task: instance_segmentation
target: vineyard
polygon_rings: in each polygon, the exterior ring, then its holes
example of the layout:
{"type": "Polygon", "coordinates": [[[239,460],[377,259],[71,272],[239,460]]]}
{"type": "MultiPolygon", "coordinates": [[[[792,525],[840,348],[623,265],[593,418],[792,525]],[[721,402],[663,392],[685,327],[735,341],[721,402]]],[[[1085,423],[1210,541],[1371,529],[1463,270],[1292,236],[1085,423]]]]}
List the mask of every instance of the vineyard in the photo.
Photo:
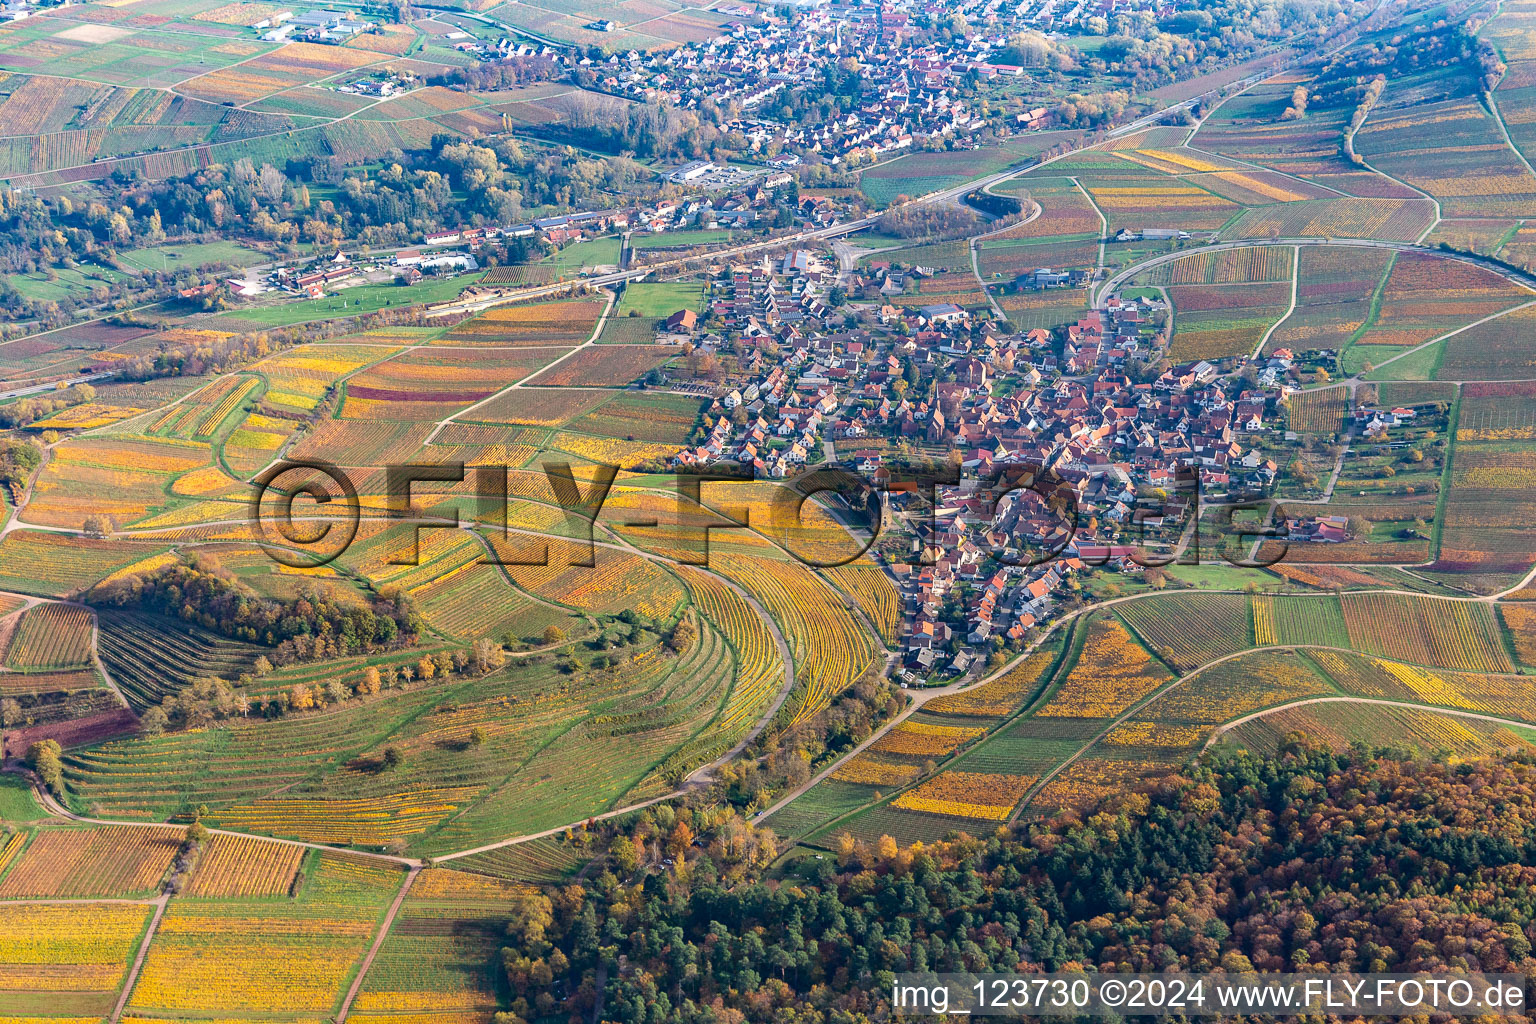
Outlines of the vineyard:
{"type": "Polygon", "coordinates": [[[496,975],[509,905],[535,891],[529,886],[444,868],[429,868],[416,879],[355,1003],[358,1014],[462,1014],[474,1011],[496,1011],[500,1005],[496,975]]]}
{"type": "Polygon", "coordinates": [[[685,567],[682,572],[699,611],[713,622],[733,648],[737,660],[736,677],[728,704],[722,713],[721,726],[727,728],[749,721],[766,706],[783,679],[783,667],[774,638],[755,610],[730,586],[709,573],[685,567]]]}
{"type": "Polygon", "coordinates": [[[80,527],[88,516],[106,514],[124,522],[133,520],[166,503],[166,486],[172,475],[206,465],[212,454],[207,444],[170,438],[101,439],[91,438],[60,443],[54,456],[39,474],[27,511],[30,519],[41,525],[80,527]]]}
{"type": "Polygon", "coordinates": [[[192,897],[232,897],[285,896],[291,892],[305,852],[302,847],[283,845],[257,839],[218,834],[210,840],[184,893],[192,897]]]}
{"type": "Polygon", "coordinates": [[[1135,277],[1136,283],[1150,285],[1216,285],[1273,282],[1288,282],[1291,276],[1292,250],[1284,246],[1255,246],[1197,254],[1170,261],[1135,277]]]}
{"type": "Polygon", "coordinates": [[[1477,712],[1495,716],[1536,722],[1536,702],[1521,677],[1428,670],[1420,667],[1354,653],[1315,651],[1310,655],[1343,692],[1358,696],[1402,701],[1477,712]]]}
{"type": "Polygon", "coordinates": [[[0,589],[49,596],[61,596],[89,586],[118,569],[165,549],[165,545],[89,539],[66,534],[21,530],[15,530],[0,540],[0,589]]]}
{"type": "Polygon", "coordinates": [[[595,568],[565,564],[559,557],[551,557],[549,566],[508,565],[505,570],[516,585],[538,597],[587,612],[614,615],[629,607],[647,616],[668,616],[686,597],[676,578],[647,559],[615,552],[610,548],[596,548],[593,554],[595,568]]]}
{"type": "Polygon", "coordinates": [[[1298,392],[1287,399],[1285,404],[1290,428],[1294,431],[1325,434],[1338,433],[1342,428],[1342,419],[1352,411],[1350,393],[1346,387],[1335,387],[1317,390],[1298,392]]]}
{"type": "MultiPolygon", "coordinates": [[[[312,410],[337,382],[368,364],[388,357],[395,352],[391,348],[338,343],[299,346],[257,363],[254,369],[264,374],[270,382],[265,398],[267,402],[302,411],[312,410]]],[[[372,340],[359,337],[356,341],[372,340]]]]}
{"type": "Polygon", "coordinates": [[[649,345],[605,345],[585,348],[530,380],[530,385],[543,386],[610,387],[630,384],[674,354],[670,349],[649,345]]]}
{"type": "Polygon", "coordinates": [[[1326,348],[1343,349],[1372,318],[1374,295],[1383,282],[1394,255],[1391,251],[1348,247],[1302,246],[1300,250],[1295,310],[1271,335],[1266,347],[1270,353],[1280,348],[1303,350],[1326,348]]]}
{"type": "Polygon", "coordinates": [[[1536,609],[1525,603],[1504,602],[1499,605],[1499,613],[1511,639],[1515,655],[1519,662],[1526,666],[1536,665],[1536,609]]]}
{"type": "Polygon", "coordinates": [[[590,855],[557,838],[546,837],[512,845],[458,859],[454,863],[462,870],[501,879],[539,884],[548,884],[564,882],[589,864],[590,855]]]}
{"type": "Polygon", "coordinates": [[[929,702],[925,707],[927,714],[1000,717],[1021,709],[1023,702],[1038,686],[1056,660],[1059,651],[1048,645],[1032,654],[1022,662],[997,678],[958,693],[943,696],[929,702]]]}
{"type": "Polygon", "coordinates": [[[1377,168],[1439,199],[1442,217],[1520,216],[1531,196],[1536,194],[1536,179],[1505,143],[1497,121],[1475,98],[1463,97],[1421,104],[1372,116],[1356,135],[1356,148],[1377,168]]]}
{"type": "Polygon", "coordinates": [[[843,762],[831,776],[835,780],[863,785],[889,788],[902,786],[912,781],[922,773],[921,766],[899,758],[894,758],[866,750],[843,762]]]}
{"type": "Polygon", "coordinates": [[[439,350],[408,352],[362,370],[347,381],[342,414],[345,418],[369,421],[436,421],[490,396],[545,366],[559,354],[555,350],[531,349],[518,352],[504,352],[491,356],[472,351],[439,350]]]}
{"type": "Polygon", "coordinates": [[[902,629],[903,619],[900,595],[883,569],[871,563],[858,562],[823,570],[825,574],[839,589],[853,597],[876,628],[887,645],[895,645],[902,629]]]}
{"type": "Polygon", "coordinates": [[[731,685],[730,652],[719,632],[699,621],[695,644],[673,656],[655,646],[643,648],[611,672],[595,670],[572,683],[564,676],[556,686],[545,682],[526,696],[541,695],[530,707],[518,701],[516,730],[506,737],[504,749],[518,759],[487,779],[497,785],[483,800],[424,842],[424,850],[452,849],[470,835],[528,833],[608,809],[621,800],[669,793],[681,776],[726,748],[730,739],[716,724],[731,685]],[[538,743],[538,736],[559,737],[559,742],[545,746],[538,743]]]}
{"type": "Polygon", "coordinates": [[[1183,734],[1177,746],[1188,748],[1204,741],[1212,726],[1249,714],[1260,709],[1303,698],[1332,692],[1327,681],[1301,656],[1291,652],[1259,650],[1206,670],[1150,702],[1138,712],[1138,717],[1156,724],[1157,731],[1172,731],[1194,726],[1199,727],[1183,734]]]}
{"type": "Polygon", "coordinates": [[[549,441],[550,448],[566,452],[599,465],[612,465],[626,470],[649,463],[662,463],[677,451],[677,445],[668,443],[629,441],[606,437],[594,437],[576,433],[560,432],[549,441]]]}
{"type": "Polygon", "coordinates": [[[225,390],[198,422],[193,433],[196,438],[205,438],[214,434],[240,403],[260,385],[260,381],[254,378],[233,378],[231,387],[225,390]]]}
{"type": "Polygon", "coordinates": [[[7,667],[20,670],[47,669],[62,669],[87,665],[91,662],[94,621],[91,611],[81,606],[47,603],[24,612],[5,649],[4,660],[7,667]]]}
{"type": "Polygon", "coordinates": [[[221,676],[232,680],[248,670],[264,649],[257,645],[229,639],[188,622],[105,608],[100,614],[99,652],[103,663],[134,706],[141,709],[159,704],[164,697],[174,695],[198,677],[221,676]]]}
{"type": "Polygon", "coordinates": [[[1488,605],[1461,601],[1445,601],[1432,598],[1352,592],[1341,596],[1343,613],[1353,649],[1424,665],[1481,672],[1513,672],[1513,667],[1502,640],[1500,629],[1488,605]]]}
{"type": "Polygon", "coordinates": [[[800,563],[722,553],[715,557],[716,568],[758,599],[779,624],[793,651],[797,676],[796,721],[811,717],[829,704],[833,696],[843,691],[868,667],[874,655],[872,640],[833,592],[800,563]]]}
{"type": "Polygon", "coordinates": [[[892,1016],[879,990],[895,971],[1086,965],[1096,970],[1516,963],[1528,954],[1532,837],[1520,833],[1536,726],[1536,287],[1536,173],[1536,0],[1477,5],[1243,5],[1220,11],[995,5],[964,12],[836,6],[790,18],[761,5],[464,0],[421,10],[362,4],[322,35],[270,0],[49,2],[0,22],[0,211],[11,223],[0,367],[10,398],[0,557],[0,1024],[764,1024],[834,1024],[892,1016]],[[895,496],[871,546],[832,501],[784,502],[786,467],[860,466],[879,483],[927,461],[973,474],[1050,467],[1086,511],[1054,573],[1007,564],[1042,529],[1040,505],[990,503],[982,485],[895,496]],[[284,459],[335,463],[360,495],[356,535],[329,565],[298,570],[270,558],[247,511],[254,476],[284,459]],[[1120,557],[1142,517],[1197,470],[1189,558],[1157,569],[1120,557]],[[1240,547],[1223,514],[1290,527],[1289,554],[1268,568],[1221,564],[1240,547]],[[404,517],[390,507],[389,468],[405,464],[507,469],[418,485],[404,517]],[[453,232],[484,267],[390,285],[453,232]],[[747,472],[679,498],[674,478],[704,464],[747,472]],[[210,576],[144,594],[133,579],[184,563],[210,576]],[[355,258],[321,299],[298,294],[293,277],[355,258]],[[781,35],[838,43],[771,45],[783,68],[734,56],[781,35]],[[723,165],[705,181],[661,180],[695,155],[723,165]],[[902,60],[880,38],[892,28],[935,60],[902,60]],[[686,340],[659,323],[683,308],[699,314],[686,340]],[[1328,870],[1298,836],[1354,857],[1328,870]],[[481,481],[504,485],[506,505],[476,499],[481,481]],[[1497,813],[1452,821],[1460,797],[1497,813]],[[565,468],[593,518],[571,511],[565,468]],[[1493,805],[1470,782],[1515,794],[1493,805]]]}
{"type": "Polygon", "coordinates": [[[1260,207],[1246,211],[1227,226],[1223,233],[1224,238],[1256,238],[1271,237],[1304,238],[1332,237],[1343,238],[1375,238],[1411,242],[1433,221],[1434,209],[1431,203],[1421,198],[1373,198],[1329,198],[1260,207]]]}
{"type": "Polygon", "coordinates": [[[445,572],[438,578],[410,592],[422,615],[430,625],[456,638],[472,640],[484,637],[499,639],[511,637],[518,642],[536,643],[548,627],[554,626],[573,634],[581,628],[573,616],[540,603],[517,591],[495,567],[467,560],[459,573],[445,572]]]}
{"type": "Polygon", "coordinates": [[[432,423],[378,420],[368,421],[338,420],[324,420],[290,451],[294,459],[320,458],[348,467],[380,466],[402,462],[418,451],[433,427],[432,423]]]}
{"type": "Polygon", "coordinates": [[[1381,294],[1378,316],[1357,340],[1357,344],[1412,346],[1533,298],[1533,293],[1486,269],[1430,255],[1401,252],[1392,266],[1381,294]]]}
{"type": "Polygon", "coordinates": [[[1167,289],[1174,311],[1174,335],[1170,343],[1170,357],[1182,360],[1209,359],[1243,355],[1252,351],[1266,331],[1285,315],[1289,300],[1289,288],[1276,284],[1240,284],[1236,285],[1175,285],[1167,289]]]}
{"type": "Polygon", "coordinates": [[[907,719],[888,732],[870,748],[876,752],[920,758],[940,758],[948,755],[983,734],[980,728],[932,724],[907,719]]]}
{"type": "Polygon", "coordinates": [[[433,692],[411,691],[340,715],[296,716],[272,722],[244,719],[229,720],[221,729],[177,732],[159,736],[137,735],[67,752],[68,792],[85,806],[98,805],[104,813],[116,818],[159,820],[206,805],[213,809],[239,802],[250,803],[272,790],[294,786],[312,775],[321,776],[366,753],[378,738],[389,734],[401,716],[412,716],[435,703],[433,692]]]}
{"type": "MultiPolygon", "coordinates": [[[[1026,183],[1017,180],[1000,184],[997,191],[1011,192],[1020,187],[1027,189],[1031,199],[1041,207],[1041,214],[1027,223],[1015,225],[990,236],[992,241],[1092,236],[1096,241],[1100,230],[1099,218],[1085,195],[1068,179],[1042,179],[1031,179],[1026,183]]],[[[1051,266],[1062,265],[1058,261],[1051,266]]]]}
{"type": "MultiPolygon", "coordinates": [[[[705,759],[721,732],[703,729],[718,717],[731,682],[730,653],[718,633],[700,623],[699,641],[676,658],[647,642],[610,670],[596,668],[572,678],[548,669],[502,674],[404,691],[336,714],[300,715],[273,722],[235,720],[223,728],[117,741],[68,755],[70,791],[121,816],[164,816],[183,806],[209,805],[210,824],[328,843],[383,844],[398,839],[448,848],[472,836],[559,824],[570,813],[594,813],[621,796],[663,761],[688,768],[705,759]],[[386,741],[404,750],[409,771],[381,773],[371,768],[386,741]],[[478,728],[485,744],[471,751],[468,738],[478,728]],[[447,775],[459,784],[444,788],[436,780],[447,775]]],[[[326,671],[303,666],[304,673],[286,669],[278,681],[328,678],[326,671]]]]}
{"type": "Polygon", "coordinates": [[[470,787],[422,788],[360,799],[319,799],[300,797],[276,797],[238,804],[216,812],[214,818],[221,827],[313,842],[340,845],[362,844],[380,846],[402,838],[419,835],[458,810],[476,791],[470,787]]]}
{"type": "Polygon", "coordinates": [[[129,1002],[129,1009],[139,1016],[173,1016],[195,1012],[251,1017],[306,1014],[316,1019],[330,1015],[339,1003],[346,981],[369,946],[380,914],[401,882],[403,873],[389,866],[376,866],[334,855],[322,856],[300,899],[293,901],[172,901],[163,918],[129,1002]]]}
{"type": "Polygon", "coordinates": [[[1100,614],[1090,623],[1082,648],[1072,668],[1037,714],[1043,717],[1100,718],[1109,717],[1119,713],[1174,677],[1142,647],[1116,618],[1100,614]]]}
{"type": "Polygon", "coordinates": [[[1528,753],[1536,744],[1536,732],[1414,709],[1333,703],[1278,710],[1246,723],[1223,736],[1222,742],[1268,754],[1277,751],[1286,738],[1302,732],[1312,741],[1342,752],[1354,744],[1376,745],[1382,737],[1391,737],[1391,747],[1425,756],[1450,755],[1467,760],[1499,753],[1528,753]]]}
{"type": "MultiPolygon", "coordinates": [[[[1442,539],[1437,566],[1456,573],[1525,573],[1536,554],[1536,539],[1530,528],[1533,505],[1529,481],[1536,478],[1536,446],[1519,436],[1533,398],[1529,383],[1510,383],[1471,383],[1464,385],[1461,406],[1470,432],[1464,439],[1459,430],[1445,503],[1442,539]]],[[[1497,580],[1485,582],[1469,575],[1467,585],[1483,592],[1499,588],[1497,580]]]]}
{"type": "Polygon", "coordinates": [[[1248,596],[1237,594],[1191,594],[1165,596],[1128,602],[1117,607],[1118,614],[1162,659],[1177,669],[1186,670],[1222,656],[1234,653],[1252,645],[1252,631],[1249,625],[1250,610],[1248,596]]]}
{"type": "MultiPolygon", "coordinates": [[[[599,300],[570,300],[496,307],[460,324],[441,338],[443,343],[525,346],[568,346],[587,341],[605,305],[599,300]]],[[[540,268],[497,268],[525,274],[540,268]]]]}
{"type": "Polygon", "coordinates": [[[55,897],[121,897],[141,895],[152,890],[164,876],[181,843],[178,830],[152,827],[117,826],[97,829],[46,829],[39,832],[12,868],[0,880],[0,899],[55,897]]]}
{"type": "Polygon", "coordinates": [[[4,985],[5,1021],[70,1019],[99,1020],[109,1015],[152,908],[133,904],[20,905],[0,903],[0,984],[4,985]]]}
{"type": "Polygon", "coordinates": [[[905,810],[956,817],[998,821],[1006,819],[1014,806],[1035,780],[1032,776],[1022,775],[981,774],[961,771],[947,771],[900,795],[892,805],[905,810]]]}
{"type": "Polygon", "coordinates": [[[1138,179],[1134,177],[1102,178],[1084,182],[1084,186],[1109,220],[1109,230],[1112,234],[1124,227],[1181,225],[1187,228],[1215,230],[1242,208],[1232,201],[1181,179],[1170,180],[1159,176],[1138,179]]]}
{"type": "Polygon", "coordinates": [[[1114,795],[1133,791],[1151,779],[1166,773],[1166,767],[1117,758],[1092,756],[1081,758],[1065,768],[1032,797],[1029,806],[1033,812],[1047,815],[1066,808],[1085,810],[1114,795]]]}

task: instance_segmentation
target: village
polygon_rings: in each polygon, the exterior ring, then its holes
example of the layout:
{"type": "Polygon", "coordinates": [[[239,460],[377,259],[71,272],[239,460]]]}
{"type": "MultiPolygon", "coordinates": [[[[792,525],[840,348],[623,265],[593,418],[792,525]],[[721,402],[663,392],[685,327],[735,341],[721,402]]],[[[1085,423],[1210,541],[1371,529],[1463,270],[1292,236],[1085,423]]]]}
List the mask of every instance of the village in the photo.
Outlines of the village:
{"type": "MultiPolygon", "coordinates": [[[[1063,329],[1019,332],[984,311],[881,294],[893,270],[840,271],[829,253],[795,248],[780,256],[722,268],[711,278],[711,299],[702,318],[679,313],[658,329],[688,337],[689,365],[719,366],[701,437],[671,460],[680,469],[728,463],[750,467],[758,479],[790,479],[809,468],[836,464],[867,476],[883,494],[886,525],[872,551],[901,583],[905,612],[902,656],[910,681],[964,673],[980,651],[1018,648],[1080,585],[1071,582],[1086,570],[1136,577],[1182,553],[1197,533],[1196,518],[1206,509],[1261,501],[1273,495],[1287,454],[1279,409],[1301,380],[1291,352],[1281,349],[1255,364],[1237,360],[1167,365],[1160,303],[1110,298],[1063,329]],[[956,477],[927,498],[892,485],[906,467],[923,460],[951,465],[956,477]]],[[[1270,532],[1298,544],[1348,541],[1350,524],[1340,515],[1286,519],[1270,532]]],[[[1362,433],[1412,418],[1413,409],[1363,412],[1362,433]]],[[[1031,277],[1054,282],[1055,274],[1043,267],[1031,277]]]]}
{"type": "Polygon", "coordinates": [[[1003,28],[968,33],[956,45],[912,45],[911,13],[884,5],[866,7],[806,4],[793,20],[764,16],[728,26],[726,34],[711,41],[652,54],[633,51],[580,62],[595,78],[595,87],[644,102],[664,102],[686,110],[707,103],[731,115],[721,128],[740,133],[771,168],[788,169],[812,158],[834,166],[866,162],[921,146],[965,147],[971,134],[987,127],[1002,136],[1047,127],[1051,118],[1045,106],[1027,105],[1005,116],[990,114],[964,95],[967,86],[988,80],[1021,78],[1027,73],[1022,65],[1002,63],[1011,32],[1003,28]],[[863,103],[841,117],[822,123],[785,123],[766,114],[791,92],[820,82],[833,66],[844,72],[857,72],[863,103]]]}

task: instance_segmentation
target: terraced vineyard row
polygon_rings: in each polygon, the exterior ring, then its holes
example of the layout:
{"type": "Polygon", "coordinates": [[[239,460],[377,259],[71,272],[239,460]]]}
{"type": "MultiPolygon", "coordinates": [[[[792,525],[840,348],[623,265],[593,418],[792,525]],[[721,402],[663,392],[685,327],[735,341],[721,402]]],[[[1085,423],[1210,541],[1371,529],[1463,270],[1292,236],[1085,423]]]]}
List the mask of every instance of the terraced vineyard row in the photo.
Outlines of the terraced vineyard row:
{"type": "Polygon", "coordinates": [[[163,697],[176,694],[197,677],[216,676],[232,679],[247,671],[264,649],[252,644],[231,640],[192,624],[157,617],[104,609],[100,616],[100,654],[104,664],[134,706],[142,709],[159,704],[163,697]]]}

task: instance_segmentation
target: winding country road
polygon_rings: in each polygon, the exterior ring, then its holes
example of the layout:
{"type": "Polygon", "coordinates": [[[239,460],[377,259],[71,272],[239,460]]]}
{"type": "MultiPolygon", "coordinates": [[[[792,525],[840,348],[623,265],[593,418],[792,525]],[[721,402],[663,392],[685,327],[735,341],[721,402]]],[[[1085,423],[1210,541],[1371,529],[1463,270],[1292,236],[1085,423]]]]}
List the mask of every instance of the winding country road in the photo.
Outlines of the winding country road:
{"type": "Polygon", "coordinates": [[[1338,703],[1361,705],[1383,706],[1474,720],[1530,730],[1536,723],[1528,722],[1470,711],[1417,704],[1407,701],[1351,696],[1321,696],[1298,700],[1260,710],[1218,726],[1202,747],[1202,752],[1206,751],[1219,740],[1222,735],[1252,721],[1294,708],[1319,704],[1338,703]]]}

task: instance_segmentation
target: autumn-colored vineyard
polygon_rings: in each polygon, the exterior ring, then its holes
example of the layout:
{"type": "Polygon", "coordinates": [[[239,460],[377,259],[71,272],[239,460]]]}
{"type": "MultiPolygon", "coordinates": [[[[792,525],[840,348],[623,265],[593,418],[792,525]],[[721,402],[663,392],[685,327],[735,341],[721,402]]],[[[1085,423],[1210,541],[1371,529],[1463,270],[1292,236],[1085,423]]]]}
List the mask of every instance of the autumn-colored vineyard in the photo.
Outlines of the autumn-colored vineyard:
{"type": "Polygon", "coordinates": [[[182,840],[176,829],[132,826],[116,826],[96,829],[42,829],[0,883],[0,898],[45,897],[122,896],[146,893],[164,876],[182,840]]]}
{"type": "Polygon", "coordinates": [[[863,672],[873,657],[873,642],[847,610],[843,602],[808,569],[796,562],[723,554],[713,558],[715,567],[756,597],[779,622],[795,654],[797,680],[802,692],[795,718],[802,720],[816,714],[863,672]]]}
{"type": "Polygon", "coordinates": [[[960,817],[999,821],[1007,818],[1013,806],[1036,780],[1032,776],[983,774],[960,771],[946,771],[898,797],[894,802],[895,806],[907,810],[960,817]]]}
{"type": "Polygon", "coordinates": [[[759,616],[735,590],[712,575],[696,569],[684,568],[682,572],[702,613],[719,627],[737,654],[737,678],[721,721],[722,726],[731,727],[747,720],[766,704],[783,678],[783,666],[773,637],[759,616]]]}
{"type": "Polygon", "coordinates": [[[304,848],[259,839],[217,834],[209,843],[185,892],[188,896],[227,897],[280,896],[289,892],[303,858],[304,848]]]}
{"type": "Polygon", "coordinates": [[[1073,668],[1038,714],[1047,717],[1106,717],[1119,713],[1173,677],[1130,635],[1116,618],[1101,616],[1091,623],[1081,652],[1073,668]]]}

